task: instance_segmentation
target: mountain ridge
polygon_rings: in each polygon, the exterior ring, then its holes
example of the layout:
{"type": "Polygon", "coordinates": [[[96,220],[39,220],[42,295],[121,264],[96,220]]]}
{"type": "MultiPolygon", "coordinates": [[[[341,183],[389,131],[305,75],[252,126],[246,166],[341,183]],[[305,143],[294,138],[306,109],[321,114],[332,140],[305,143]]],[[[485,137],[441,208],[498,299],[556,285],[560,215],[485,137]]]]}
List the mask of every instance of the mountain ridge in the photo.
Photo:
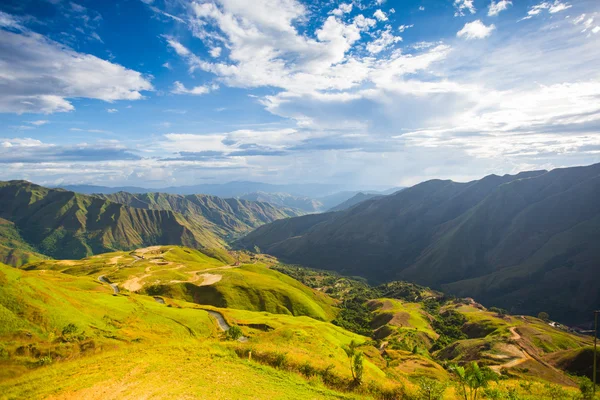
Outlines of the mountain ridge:
{"type": "Polygon", "coordinates": [[[600,198],[600,163],[586,167],[524,172],[516,175],[491,175],[477,181],[458,183],[446,180],[432,180],[379,199],[365,201],[347,210],[324,215],[319,219],[300,217],[272,223],[259,228],[239,241],[240,246],[250,248],[254,246],[285,261],[322,269],[332,269],[345,274],[364,276],[375,282],[394,280],[406,280],[463,296],[475,296],[485,304],[494,304],[526,314],[548,311],[558,319],[570,323],[589,322],[590,302],[600,303],[600,298],[590,282],[596,269],[592,262],[600,258],[593,243],[600,239],[598,219],[600,207],[593,199],[600,198]],[[552,288],[551,295],[544,295],[536,284],[543,288],[552,288]],[[566,278],[570,289],[560,285],[566,278]]]}

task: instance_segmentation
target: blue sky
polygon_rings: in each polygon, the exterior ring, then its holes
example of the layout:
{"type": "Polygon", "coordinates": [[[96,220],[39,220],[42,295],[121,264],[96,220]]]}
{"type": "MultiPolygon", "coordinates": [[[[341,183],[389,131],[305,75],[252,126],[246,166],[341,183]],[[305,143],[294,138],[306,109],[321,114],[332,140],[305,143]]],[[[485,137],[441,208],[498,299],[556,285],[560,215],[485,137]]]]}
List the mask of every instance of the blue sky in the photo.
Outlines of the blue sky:
{"type": "Polygon", "coordinates": [[[600,3],[596,0],[565,1],[513,0],[349,0],[344,2],[285,0],[123,0],[119,1],[5,0],[0,3],[0,180],[25,179],[44,184],[77,183],[155,187],[246,180],[275,183],[308,182],[403,186],[434,178],[469,180],[486,175],[600,162],[600,3]]]}

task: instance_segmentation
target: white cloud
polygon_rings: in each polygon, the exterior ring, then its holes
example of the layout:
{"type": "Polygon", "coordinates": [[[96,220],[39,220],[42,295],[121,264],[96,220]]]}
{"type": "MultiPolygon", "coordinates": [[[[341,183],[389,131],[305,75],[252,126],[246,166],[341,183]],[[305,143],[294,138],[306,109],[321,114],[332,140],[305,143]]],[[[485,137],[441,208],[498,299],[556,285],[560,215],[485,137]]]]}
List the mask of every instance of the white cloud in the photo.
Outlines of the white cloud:
{"type": "Polygon", "coordinates": [[[488,12],[488,16],[496,16],[501,12],[507,9],[508,9],[508,7],[512,5],[512,1],[510,0],[497,0],[499,1],[492,0],[489,6],[488,12]]]}
{"type": "Polygon", "coordinates": [[[373,15],[377,20],[382,21],[387,21],[388,19],[388,18],[385,12],[384,12],[380,9],[379,9],[375,11],[373,15]]]}
{"type": "Polygon", "coordinates": [[[425,7],[424,6],[420,6],[419,9],[419,11],[425,11],[425,7]]]}
{"type": "Polygon", "coordinates": [[[573,20],[573,24],[577,25],[581,24],[583,26],[582,33],[588,32],[588,31],[592,33],[592,34],[596,34],[600,32],[600,26],[596,25],[595,27],[594,24],[594,17],[586,17],[585,13],[580,15],[580,16],[573,20]]]}
{"type": "Polygon", "coordinates": [[[218,89],[218,85],[203,85],[194,87],[190,89],[186,88],[180,81],[175,81],[171,93],[176,94],[202,95],[209,93],[214,90],[218,89]]]}
{"type": "Polygon", "coordinates": [[[474,14],[476,13],[476,9],[473,3],[475,1],[473,0],[454,0],[455,13],[454,16],[466,16],[465,11],[471,13],[469,14],[474,14]]]}
{"type": "Polygon", "coordinates": [[[118,109],[110,108],[106,110],[109,113],[117,113],[118,111],[118,109]]]}
{"type": "Polygon", "coordinates": [[[399,32],[401,32],[401,33],[410,28],[414,27],[414,24],[410,24],[412,25],[400,25],[398,28],[399,32]]]}
{"type": "Polygon", "coordinates": [[[135,100],[143,98],[141,91],[152,90],[151,82],[140,73],[90,55],[76,52],[69,48],[33,32],[22,29],[18,32],[10,32],[0,28],[0,74],[3,78],[0,84],[0,112],[23,113],[48,113],[71,111],[75,108],[67,99],[72,98],[91,98],[110,102],[118,100],[135,100]]]}
{"type": "Polygon", "coordinates": [[[398,36],[395,36],[392,34],[390,28],[382,32],[379,38],[367,44],[367,50],[372,54],[377,54],[384,50],[390,46],[402,40],[402,38],[398,36]]]}
{"type": "Polygon", "coordinates": [[[495,28],[494,24],[487,26],[480,21],[482,20],[477,20],[465,24],[461,30],[457,32],[457,37],[468,39],[482,39],[490,36],[492,32],[495,28]]]}
{"type": "Polygon", "coordinates": [[[352,3],[341,3],[337,8],[330,12],[332,14],[339,17],[352,11],[353,5],[352,3]]]}
{"type": "Polygon", "coordinates": [[[220,47],[214,47],[209,51],[210,55],[214,58],[218,58],[221,54],[222,48],[220,47]]]}
{"type": "Polygon", "coordinates": [[[169,70],[172,70],[172,67],[169,62],[166,62],[162,64],[163,67],[169,70]]]}
{"type": "Polygon", "coordinates": [[[29,123],[36,126],[41,126],[49,123],[51,121],[45,120],[38,120],[34,121],[30,121],[29,123]]]}
{"type": "Polygon", "coordinates": [[[545,10],[552,14],[566,10],[572,7],[572,5],[566,2],[563,2],[559,0],[555,0],[554,2],[542,2],[538,4],[531,7],[528,12],[526,17],[522,18],[522,20],[531,19],[531,18],[540,14],[545,10]]]}

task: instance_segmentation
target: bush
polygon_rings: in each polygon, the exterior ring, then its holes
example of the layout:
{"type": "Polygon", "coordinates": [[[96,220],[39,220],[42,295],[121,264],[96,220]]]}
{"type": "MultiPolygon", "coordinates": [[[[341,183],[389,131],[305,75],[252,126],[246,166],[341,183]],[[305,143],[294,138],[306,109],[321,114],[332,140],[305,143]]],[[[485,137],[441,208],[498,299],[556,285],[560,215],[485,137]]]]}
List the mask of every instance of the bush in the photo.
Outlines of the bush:
{"type": "Polygon", "coordinates": [[[243,336],[243,333],[240,327],[236,325],[232,325],[226,332],[226,338],[230,340],[237,340],[243,336]]]}
{"type": "Polygon", "coordinates": [[[62,331],[62,335],[64,336],[71,335],[77,332],[78,328],[75,324],[71,323],[70,323],[64,327],[62,331]]]}
{"type": "Polygon", "coordinates": [[[299,367],[299,371],[305,376],[310,378],[311,377],[316,374],[317,371],[308,361],[304,363],[299,367]]]}
{"type": "Polygon", "coordinates": [[[549,314],[546,312],[541,312],[538,314],[538,318],[544,321],[548,321],[549,319],[549,314]]]}
{"type": "Polygon", "coordinates": [[[53,361],[53,359],[49,356],[43,356],[37,360],[36,365],[41,366],[43,366],[51,364],[53,361]]]}
{"type": "Polygon", "coordinates": [[[273,365],[278,368],[283,369],[287,366],[287,355],[284,353],[276,353],[273,361],[273,365]]]}
{"type": "Polygon", "coordinates": [[[419,387],[417,394],[417,398],[420,400],[441,400],[447,387],[446,384],[433,379],[427,378],[421,378],[416,382],[419,387]]]}

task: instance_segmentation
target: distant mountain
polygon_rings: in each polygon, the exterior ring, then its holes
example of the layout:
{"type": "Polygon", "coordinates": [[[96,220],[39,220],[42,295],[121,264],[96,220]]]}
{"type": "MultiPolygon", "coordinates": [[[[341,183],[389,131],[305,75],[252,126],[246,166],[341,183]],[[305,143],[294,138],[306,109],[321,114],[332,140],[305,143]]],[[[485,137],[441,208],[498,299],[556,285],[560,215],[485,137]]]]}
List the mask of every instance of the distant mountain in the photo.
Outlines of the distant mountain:
{"type": "Polygon", "coordinates": [[[83,194],[93,194],[98,193],[107,194],[111,194],[119,192],[142,193],[152,192],[154,190],[137,187],[133,186],[117,187],[113,187],[90,185],[62,185],[62,186],[53,187],[65,190],[83,194]]]}
{"type": "Polygon", "coordinates": [[[355,196],[362,193],[364,195],[386,195],[391,194],[403,189],[401,186],[392,188],[380,191],[373,190],[351,191],[343,191],[334,193],[330,195],[318,198],[317,200],[323,203],[323,210],[329,210],[340,205],[355,196]]]}
{"type": "Polygon", "coordinates": [[[109,251],[134,249],[150,245],[163,244],[175,244],[198,248],[223,248],[226,244],[226,239],[276,219],[298,214],[292,211],[279,209],[273,205],[233,199],[224,200],[213,196],[180,196],[153,194],[141,195],[119,193],[105,197],[84,195],[60,189],[50,189],[24,181],[0,182],[0,262],[16,265],[45,256],[56,258],[80,258],[109,251]]]}
{"type": "Polygon", "coordinates": [[[183,215],[188,221],[192,221],[208,229],[222,239],[228,239],[250,231],[264,224],[279,219],[303,215],[300,210],[277,206],[264,202],[230,198],[224,199],[216,196],[204,195],[177,195],[162,193],[151,193],[135,194],[124,192],[120,192],[108,195],[96,194],[95,196],[132,207],[150,210],[167,210],[183,215]]]}
{"type": "Polygon", "coordinates": [[[321,212],[324,207],[322,203],[309,197],[292,195],[288,193],[277,193],[255,192],[240,196],[240,199],[252,201],[264,202],[283,207],[287,207],[303,211],[307,213],[321,212]]]}
{"type": "Polygon", "coordinates": [[[382,195],[374,194],[368,194],[360,192],[355,195],[349,199],[328,210],[329,211],[340,211],[348,209],[362,202],[370,199],[382,197],[382,195]]]}
{"type": "Polygon", "coordinates": [[[342,202],[355,195],[358,191],[347,190],[349,185],[335,184],[271,184],[247,181],[235,181],[221,184],[203,184],[188,186],[176,186],[154,189],[135,187],[112,187],[88,185],[58,185],[59,188],[84,194],[113,194],[118,192],[139,193],[146,193],[155,192],[184,195],[197,194],[206,194],[225,198],[234,197],[239,197],[253,193],[283,193],[298,197],[309,197],[324,202],[324,209],[328,209],[342,202]],[[338,196],[328,203],[327,196],[338,196]]]}
{"type": "Polygon", "coordinates": [[[250,248],[257,246],[264,252],[278,256],[287,261],[322,269],[333,269],[348,275],[362,275],[373,281],[407,280],[445,290],[458,295],[475,297],[485,303],[497,305],[521,313],[533,314],[546,310],[553,318],[569,323],[588,321],[590,310],[600,307],[600,291],[596,284],[600,266],[600,163],[587,167],[569,168],[501,176],[491,175],[480,180],[466,183],[432,180],[381,198],[367,200],[345,211],[294,218],[265,225],[242,239],[238,244],[250,248]]]}

